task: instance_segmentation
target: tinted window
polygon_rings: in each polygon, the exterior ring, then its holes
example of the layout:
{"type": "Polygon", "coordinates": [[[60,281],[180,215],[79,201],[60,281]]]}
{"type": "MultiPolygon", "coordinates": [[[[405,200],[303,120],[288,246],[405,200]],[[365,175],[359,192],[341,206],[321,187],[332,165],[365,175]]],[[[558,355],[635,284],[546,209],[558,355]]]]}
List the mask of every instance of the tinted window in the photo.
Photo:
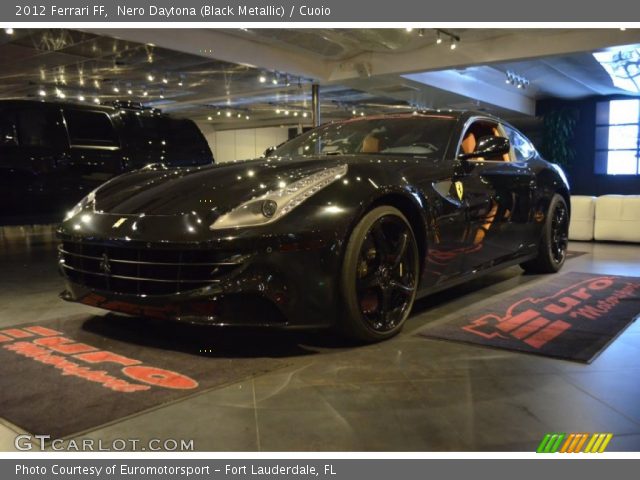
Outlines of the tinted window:
{"type": "Polygon", "coordinates": [[[55,129],[55,125],[50,116],[45,109],[21,109],[17,112],[18,132],[19,145],[29,147],[51,147],[55,144],[52,136],[55,129]]]}
{"type": "Polygon", "coordinates": [[[17,132],[15,116],[13,113],[4,111],[5,112],[0,112],[0,146],[17,145],[17,132]]]}
{"type": "Polygon", "coordinates": [[[65,110],[64,114],[66,121],[71,145],[94,146],[117,146],[118,144],[114,130],[109,117],[106,113],[93,111],[71,110],[65,110]]]}

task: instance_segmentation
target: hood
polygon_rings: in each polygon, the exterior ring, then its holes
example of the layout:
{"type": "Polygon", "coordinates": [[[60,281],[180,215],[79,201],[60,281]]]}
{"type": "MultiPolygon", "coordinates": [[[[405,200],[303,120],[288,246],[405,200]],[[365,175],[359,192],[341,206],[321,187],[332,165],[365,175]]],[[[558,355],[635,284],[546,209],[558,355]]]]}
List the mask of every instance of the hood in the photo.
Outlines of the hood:
{"type": "Polygon", "coordinates": [[[210,218],[228,211],[244,202],[269,191],[281,188],[283,182],[287,184],[323,169],[347,163],[342,157],[329,158],[325,157],[318,158],[308,157],[300,160],[282,159],[276,158],[227,163],[204,167],[173,169],[144,169],[119,176],[100,187],[96,193],[96,210],[106,213],[126,215],[180,215],[194,211],[201,216],[210,218]]]}

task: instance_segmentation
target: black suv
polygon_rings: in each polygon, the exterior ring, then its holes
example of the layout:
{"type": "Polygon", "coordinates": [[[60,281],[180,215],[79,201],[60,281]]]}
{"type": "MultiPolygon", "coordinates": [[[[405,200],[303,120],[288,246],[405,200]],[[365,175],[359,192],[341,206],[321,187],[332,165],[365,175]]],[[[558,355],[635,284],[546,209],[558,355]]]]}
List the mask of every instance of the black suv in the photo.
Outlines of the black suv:
{"type": "Polygon", "coordinates": [[[154,163],[162,163],[168,166],[183,167],[211,164],[214,160],[206,140],[193,121],[172,118],[156,110],[129,103],[116,103],[112,106],[56,103],[31,100],[2,100],[0,104],[0,219],[52,214],[61,217],[65,209],[73,205],[91,190],[113,176],[154,163]]]}

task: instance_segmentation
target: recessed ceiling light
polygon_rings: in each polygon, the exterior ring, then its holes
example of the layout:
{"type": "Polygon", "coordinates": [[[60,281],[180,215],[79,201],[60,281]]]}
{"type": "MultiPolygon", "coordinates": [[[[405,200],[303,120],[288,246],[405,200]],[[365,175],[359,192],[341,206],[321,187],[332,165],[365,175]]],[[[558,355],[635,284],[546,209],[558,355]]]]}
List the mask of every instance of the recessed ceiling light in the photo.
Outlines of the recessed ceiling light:
{"type": "Polygon", "coordinates": [[[259,78],[259,82],[261,83],[265,83],[266,81],[267,80],[265,75],[260,75],[259,78]]]}
{"type": "Polygon", "coordinates": [[[12,28],[6,28],[5,31],[6,34],[9,35],[13,35],[14,33],[14,29],[12,28]]]}
{"type": "Polygon", "coordinates": [[[82,102],[85,101],[85,97],[83,95],[79,95],[78,98],[78,100],[82,102]]]}
{"type": "Polygon", "coordinates": [[[210,116],[209,116],[206,118],[210,121],[212,121],[213,118],[210,116]]]}
{"type": "Polygon", "coordinates": [[[94,103],[98,104],[100,103],[100,99],[97,97],[96,96],[93,100],[94,103]]]}
{"type": "Polygon", "coordinates": [[[147,77],[148,80],[150,81],[154,81],[155,77],[151,74],[150,73],[147,77]]]}

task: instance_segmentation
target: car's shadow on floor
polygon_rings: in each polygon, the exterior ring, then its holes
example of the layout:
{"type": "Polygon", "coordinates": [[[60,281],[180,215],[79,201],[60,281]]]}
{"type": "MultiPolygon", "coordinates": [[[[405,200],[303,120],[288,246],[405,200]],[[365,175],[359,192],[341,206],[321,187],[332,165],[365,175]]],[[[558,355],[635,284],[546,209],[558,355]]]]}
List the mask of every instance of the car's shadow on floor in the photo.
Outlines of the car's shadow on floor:
{"type": "MultiPolygon", "coordinates": [[[[345,338],[332,330],[304,331],[291,331],[265,328],[261,329],[238,327],[219,327],[120,315],[111,313],[101,316],[93,316],[85,320],[82,326],[83,330],[101,337],[149,348],[181,352],[206,357],[245,358],[274,357],[299,357],[327,353],[360,347],[364,345],[345,338]]],[[[517,285],[522,285],[538,277],[523,275],[520,270],[509,269],[504,271],[495,273],[420,299],[415,304],[409,319],[409,324],[404,333],[408,334],[421,324],[415,322],[416,318],[430,310],[444,306],[450,302],[458,301],[465,296],[497,284],[518,278],[517,285]]]]}

